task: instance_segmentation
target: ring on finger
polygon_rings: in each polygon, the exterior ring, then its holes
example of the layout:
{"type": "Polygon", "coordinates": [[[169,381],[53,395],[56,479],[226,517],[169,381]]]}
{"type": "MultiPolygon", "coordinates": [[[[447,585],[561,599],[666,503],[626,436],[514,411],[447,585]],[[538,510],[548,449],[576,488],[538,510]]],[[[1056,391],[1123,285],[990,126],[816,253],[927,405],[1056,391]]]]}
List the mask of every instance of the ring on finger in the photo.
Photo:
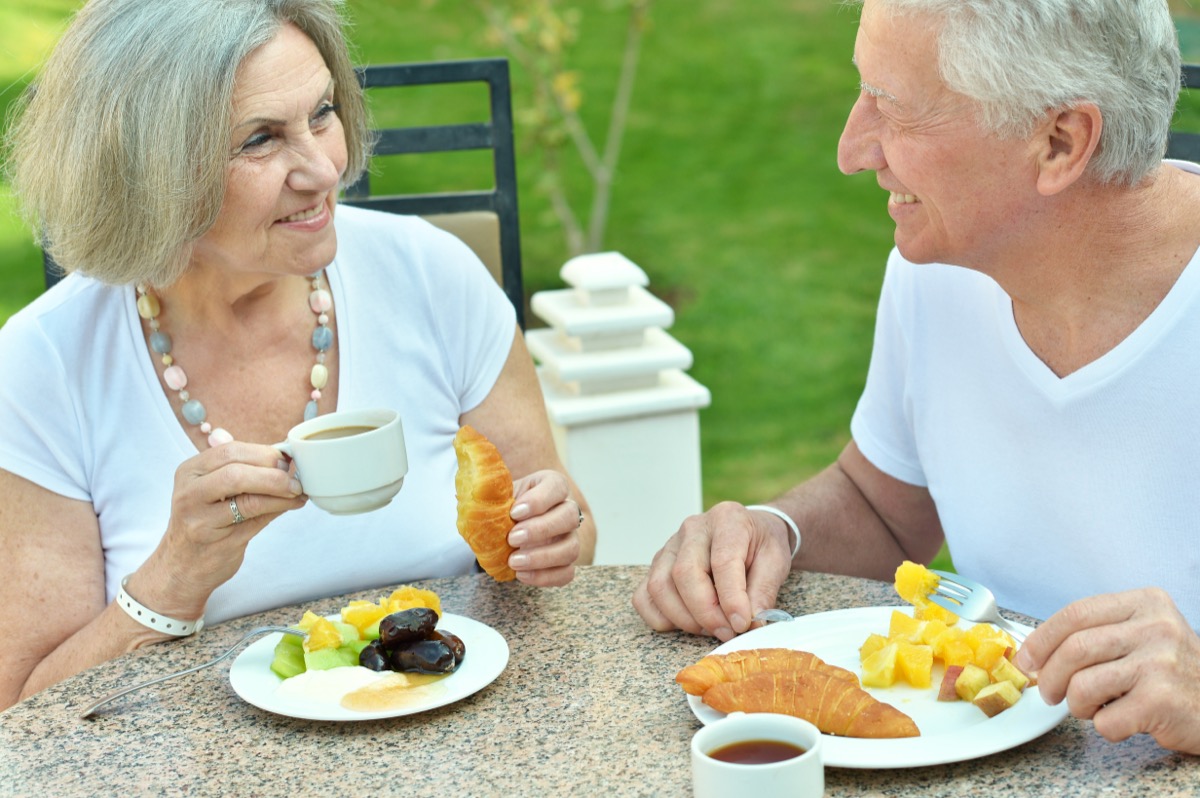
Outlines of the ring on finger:
{"type": "Polygon", "coordinates": [[[572,499],[571,502],[575,504],[577,511],[578,516],[577,523],[577,529],[581,526],[584,521],[585,516],[578,502],[572,499]]]}
{"type": "Polygon", "coordinates": [[[234,497],[229,499],[228,505],[232,515],[234,524],[239,524],[245,521],[246,519],[241,512],[236,501],[236,497],[234,497]]]}

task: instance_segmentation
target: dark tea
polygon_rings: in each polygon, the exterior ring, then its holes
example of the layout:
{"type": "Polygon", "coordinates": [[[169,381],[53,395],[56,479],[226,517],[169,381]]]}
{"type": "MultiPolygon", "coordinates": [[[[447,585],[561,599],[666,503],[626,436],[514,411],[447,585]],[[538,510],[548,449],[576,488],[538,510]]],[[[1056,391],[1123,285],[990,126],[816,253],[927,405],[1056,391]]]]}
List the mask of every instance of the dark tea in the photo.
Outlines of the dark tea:
{"type": "Polygon", "coordinates": [[[372,431],[378,428],[371,426],[360,425],[356,426],[350,426],[336,427],[318,431],[305,436],[304,440],[321,440],[334,439],[348,437],[372,431]]]}
{"type": "Polygon", "coordinates": [[[722,746],[708,753],[711,758],[730,763],[752,765],[780,762],[805,754],[805,749],[790,743],[774,740],[759,739],[742,741],[722,746]]]}

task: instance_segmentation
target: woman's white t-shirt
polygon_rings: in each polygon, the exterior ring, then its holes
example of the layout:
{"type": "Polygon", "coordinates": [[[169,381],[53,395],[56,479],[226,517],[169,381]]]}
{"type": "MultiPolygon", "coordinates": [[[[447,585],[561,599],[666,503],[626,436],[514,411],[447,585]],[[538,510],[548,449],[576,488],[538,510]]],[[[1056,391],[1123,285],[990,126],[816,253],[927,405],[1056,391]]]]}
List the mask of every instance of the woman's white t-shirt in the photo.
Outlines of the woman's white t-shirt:
{"type": "MultiPolygon", "coordinates": [[[[453,440],[462,414],[480,404],[496,382],[513,344],[516,312],[484,266],[458,239],[420,220],[339,205],[335,218],[339,252],[326,272],[333,295],[339,350],[339,409],[389,407],[401,412],[410,469],[402,490],[386,508],[358,516],[330,516],[311,504],[277,518],[250,542],[240,571],[212,594],[205,614],[209,624],[282,605],[417,579],[470,572],[475,558],[456,531],[453,440]]],[[[13,316],[0,331],[0,362],[8,378],[0,382],[0,467],[61,495],[92,503],[100,522],[108,600],[114,598],[121,579],[139,567],[160,541],[168,522],[175,470],[197,451],[177,419],[156,372],[143,335],[132,288],[107,286],[75,274],[13,316]]],[[[297,423],[308,397],[297,393],[297,423]]]]}

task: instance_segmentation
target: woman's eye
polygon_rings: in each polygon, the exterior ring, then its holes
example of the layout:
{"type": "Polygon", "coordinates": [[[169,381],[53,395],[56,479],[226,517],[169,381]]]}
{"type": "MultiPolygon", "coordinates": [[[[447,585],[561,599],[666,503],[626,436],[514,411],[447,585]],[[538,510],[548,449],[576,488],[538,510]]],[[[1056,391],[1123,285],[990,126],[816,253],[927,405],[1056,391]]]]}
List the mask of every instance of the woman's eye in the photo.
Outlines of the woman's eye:
{"type": "Polygon", "coordinates": [[[339,105],[327,102],[320,105],[313,116],[313,123],[320,123],[325,121],[337,112],[339,105]]]}
{"type": "Polygon", "coordinates": [[[263,132],[251,136],[245,140],[239,149],[242,152],[259,148],[269,142],[271,136],[263,132]]]}

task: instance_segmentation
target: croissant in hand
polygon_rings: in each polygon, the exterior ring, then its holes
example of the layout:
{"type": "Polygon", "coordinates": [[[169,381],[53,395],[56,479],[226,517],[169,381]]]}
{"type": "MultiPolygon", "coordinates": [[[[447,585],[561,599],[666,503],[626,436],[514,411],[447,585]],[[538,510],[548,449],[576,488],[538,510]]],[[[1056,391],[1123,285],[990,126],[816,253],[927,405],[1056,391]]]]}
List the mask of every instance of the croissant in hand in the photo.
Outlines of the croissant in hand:
{"type": "Polygon", "coordinates": [[[508,542],[507,537],[514,524],[510,514],[513,501],[513,483],[511,475],[496,447],[483,435],[470,426],[462,426],[454,438],[454,447],[459,464],[455,482],[457,499],[457,528],[472,550],[483,569],[497,581],[509,581],[515,578],[515,573],[507,563],[514,549],[508,542]]]}
{"type": "Polygon", "coordinates": [[[847,679],[857,686],[858,680],[854,672],[828,664],[810,652],[784,648],[764,648],[734,651],[727,654],[711,654],[692,665],[686,667],[677,674],[676,680],[689,695],[703,696],[709,688],[719,683],[733,681],[761,672],[775,673],[797,670],[815,670],[827,673],[833,677],[847,679]]]}
{"type": "Polygon", "coordinates": [[[736,681],[724,682],[714,685],[703,696],[703,702],[721,712],[768,712],[792,715],[809,721],[824,733],[848,737],[869,738],[894,738],[919,736],[920,732],[911,718],[891,705],[878,701],[851,681],[816,670],[760,673],[736,681]]]}

